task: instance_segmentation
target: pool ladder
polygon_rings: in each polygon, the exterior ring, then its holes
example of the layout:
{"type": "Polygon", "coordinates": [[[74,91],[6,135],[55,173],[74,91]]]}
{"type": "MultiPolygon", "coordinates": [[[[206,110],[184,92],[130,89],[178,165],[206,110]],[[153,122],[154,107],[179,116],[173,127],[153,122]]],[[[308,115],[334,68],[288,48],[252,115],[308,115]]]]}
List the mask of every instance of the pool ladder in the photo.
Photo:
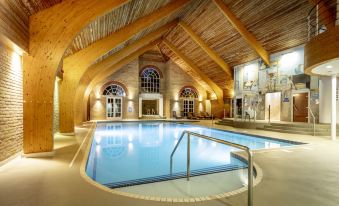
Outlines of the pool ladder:
{"type": "Polygon", "coordinates": [[[172,176],[173,162],[173,156],[182,140],[186,133],[187,135],[187,168],[186,177],[188,181],[190,178],[190,137],[193,136],[197,137],[211,141],[222,144],[234,147],[243,150],[247,153],[248,159],[248,206],[253,206],[253,159],[251,150],[248,147],[238,144],[215,138],[203,135],[185,130],[182,133],[171,154],[170,159],[170,173],[172,176]]]}

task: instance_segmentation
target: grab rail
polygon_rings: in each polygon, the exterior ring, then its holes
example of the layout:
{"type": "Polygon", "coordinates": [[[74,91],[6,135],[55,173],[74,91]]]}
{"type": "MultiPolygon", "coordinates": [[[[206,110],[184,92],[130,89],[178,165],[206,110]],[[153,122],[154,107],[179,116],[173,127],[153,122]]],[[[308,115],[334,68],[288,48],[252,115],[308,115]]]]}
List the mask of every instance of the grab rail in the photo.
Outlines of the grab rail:
{"type": "Polygon", "coordinates": [[[307,107],[312,117],[313,121],[313,136],[315,136],[315,129],[316,131],[315,124],[315,117],[310,107],[307,107]]]}
{"type": "Polygon", "coordinates": [[[185,130],[180,137],[173,150],[170,157],[170,174],[172,174],[173,164],[173,156],[178,147],[182,140],[185,134],[187,134],[187,173],[186,171],[188,181],[190,178],[190,135],[194,136],[208,140],[222,144],[230,146],[246,151],[246,152],[248,156],[248,206],[252,206],[253,204],[253,159],[251,149],[246,146],[234,143],[219,139],[203,135],[185,130]]]}

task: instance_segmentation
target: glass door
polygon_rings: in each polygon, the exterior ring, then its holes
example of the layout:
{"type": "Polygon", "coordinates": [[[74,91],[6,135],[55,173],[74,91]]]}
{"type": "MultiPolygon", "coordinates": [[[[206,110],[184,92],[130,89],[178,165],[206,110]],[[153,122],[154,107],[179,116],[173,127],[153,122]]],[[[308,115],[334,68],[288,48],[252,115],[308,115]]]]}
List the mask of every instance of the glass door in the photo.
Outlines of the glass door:
{"type": "Polygon", "coordinates": [[[194,113],[194,100],[185,99],[184,102],[183,107],[184,105],[184,111],[183,109],[184,114],[183,116],[187,117],[188,115],[188,113],[194,113]]]}
{"type": "Polygon", "coordinates": [[[122,116],[122,98],[120,97],[107,97],[106,100],[106,117],[109,118],[121,118],[122,116]]]}

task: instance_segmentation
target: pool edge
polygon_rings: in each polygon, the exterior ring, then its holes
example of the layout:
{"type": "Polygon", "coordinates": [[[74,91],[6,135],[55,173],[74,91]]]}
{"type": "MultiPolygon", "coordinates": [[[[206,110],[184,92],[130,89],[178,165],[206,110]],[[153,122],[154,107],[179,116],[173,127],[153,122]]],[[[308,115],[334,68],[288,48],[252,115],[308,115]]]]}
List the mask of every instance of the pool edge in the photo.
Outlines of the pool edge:
{"type": "MultiPolygon", "coordinates": [[[[95,124],[95,127],[89,129],[87,134],[91,133],[90,137],[87,141],[87,145],[85,151],[80,167],[80,174],[83,179],[88,183],[106,192],[113,194],[142,200],[146,200],[159,202],[182,203],[189,203],[206,201],[210,200],[219,199],[230,197],[247,191],[247,185],[235,190],[229,192],[206,196],[187,198],[174,198],[164,197],[152,196],[142,195],[124,192],[120,191],[116,189],[111,189],[95,181],[88,176],[86,172],[86,168],[92,142],[93,142],[94,132],[97,125],[97,121],[92,123],[95,124]]],[[[254,169],[256,172],[256,178],[254,178],[254,182],[253,187],[257,185],[262,181],[263,175],[262,169],[257,165],[254,160],[253,165],[254,169]]],[[[248,162],[247,157],[241,153],[235,154],[248,162]]]]}

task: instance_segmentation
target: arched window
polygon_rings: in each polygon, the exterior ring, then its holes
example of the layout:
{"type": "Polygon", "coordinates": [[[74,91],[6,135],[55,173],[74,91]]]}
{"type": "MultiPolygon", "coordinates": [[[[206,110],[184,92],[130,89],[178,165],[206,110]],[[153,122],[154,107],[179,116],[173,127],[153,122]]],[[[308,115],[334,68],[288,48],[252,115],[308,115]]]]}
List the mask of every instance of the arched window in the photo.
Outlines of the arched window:
{"type": "Polygon", "coordinates": [[[124,88],[117,84],[111,84],[107,86],[103,92],[103,95],[106,96],[125,96],[126,94],[125,90],[124,89],[124,88]]]}
{"type": "Polygon", "coordinates": [[[187,117],[189,117],[190,114],[193,115],[195,110],[195,103],[194,105],[195,99],[197,99],[199,97],[198,93],[196,89],[192,87],[185,87],[180,90],[179,96],[182,102],[182,116],[187,117]]]}
{"type": "Polygon", "coordinates": [[[188,87],[186,87],[182,89],[179,96],[181,97],[179,98],[191,99],[198,98],[198,94],[196,90],[192,88],[188,87]]]}
{"type": "Polygon", "coordinates": [[[154,68],[148,67],[143,70],[140,76],[141,87],[141,91],[145,93],[159,93],[160,91],[160,75],[156,69],[154,68]]]}

